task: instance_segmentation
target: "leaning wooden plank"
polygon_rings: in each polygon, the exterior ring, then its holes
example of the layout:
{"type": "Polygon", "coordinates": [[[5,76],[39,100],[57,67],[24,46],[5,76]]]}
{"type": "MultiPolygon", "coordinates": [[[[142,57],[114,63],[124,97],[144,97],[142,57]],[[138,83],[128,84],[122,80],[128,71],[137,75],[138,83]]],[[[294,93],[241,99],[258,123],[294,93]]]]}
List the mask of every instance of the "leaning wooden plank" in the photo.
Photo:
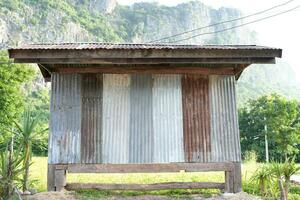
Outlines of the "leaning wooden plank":
{"type": "Polygon", "coordinates": [[[172,172],[178,172],[182,170],[189,172],[196,172],[219,171],[233,171],[234,165],[228,162],[229,163],[179,163],[157,164],[68,164],[67,168],[69,173],[151,173],[172,172]]]}
{"type": "Polygon", "coordinates": [[[222,183],[210,182],[170,182],[168,183],[144,184],[108,184],[86,183],[70,183],[66,185],[66,189],[69,190],[89,189],[106,190],[154,190],[175,189],[224,189],[226,184],[222,183]]]}

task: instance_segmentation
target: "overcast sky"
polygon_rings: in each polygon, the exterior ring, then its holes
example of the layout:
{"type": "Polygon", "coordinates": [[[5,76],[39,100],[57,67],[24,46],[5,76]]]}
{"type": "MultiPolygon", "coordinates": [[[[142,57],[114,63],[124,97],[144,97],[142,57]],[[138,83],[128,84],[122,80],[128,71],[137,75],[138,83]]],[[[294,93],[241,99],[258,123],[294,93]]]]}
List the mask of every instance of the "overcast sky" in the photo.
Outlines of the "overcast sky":
{"type": "MultiPolygon", "coordinates": [[[[283,15],[250,25],[248,25],[249,28],[255,30],[258,34],[259,44],[262,45],[281,48],[283,49],[283,60],[288,62],[292,66],[295,71],[297,75],[298,80],[300,81],[300,48],[299,50],[300,42],[300,7],[298,9],[289,13],[283,15]]],[[[224,7],[231,7],[239,9],[246,14],[251,14],[271,7],[289,1],[287,0],[198,0],[215,8],[224,7]]],[[[180,3],[187,2],[190,0],[161,0],[157,1],[153,0],[117,0],[120,4],[124,4],[129,5],[136,2],[158,2],[165,5],[174,6],[180,3]]],[[[283,7],[277,9],[269,13],[271,15],[277,12],[283,11],[300,5],[300,0],[295,0],[287,5],[283,7]]],[[[248,20],[256,19],[258,18],[252,18],[248,20]]],[[[260,16],[266,16],[266,14],[260,16]]]]}

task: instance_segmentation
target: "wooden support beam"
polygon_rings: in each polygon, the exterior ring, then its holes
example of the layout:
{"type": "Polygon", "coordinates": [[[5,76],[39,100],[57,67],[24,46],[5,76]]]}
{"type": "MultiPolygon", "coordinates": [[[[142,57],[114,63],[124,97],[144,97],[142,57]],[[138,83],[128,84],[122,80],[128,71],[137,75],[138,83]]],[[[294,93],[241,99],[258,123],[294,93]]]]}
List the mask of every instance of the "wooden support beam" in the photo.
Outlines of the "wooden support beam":
{"type": "Polygon", "coordinates": [[[176,189],[215,189],[213,188],[220,189],[224,189],[225,185],[224,183],[206,182],[171,182],[167,183],[145,184],[109,184],[83,183],[69,183],[66,185],[66,189],[69,190],[89,189],[106,190],[139,190],[143,191],[150,190],[155,190],[176,189]]]}
{"type": "Polygon", "coordinates": [[[234,169],[233,174],[234,172],[234,187],[233,189],[234,193],[237,193],[242,191],[242,187],[241,172],[241,163],[239,162],[235,162],[234,165],[235,166],[234,169]]]}
{"type": "Polygon", "coordinates": [[[14,62],[19,63],[29,63],[52,64],[138,64],[136,65],[145,64],[195,64],[199,63],[206,64],[251,64],[255,63],[268,64],[274,64],[276,60],[272,57],[257,58],[249,57],[241,58],[243,57],[230,58],[232,57],[226,58],[207,58],[39,58],[35,59],[29,58],[25,58],[19,59],[15,57],[14,62]]]}
{"type": "Polygon", "coordinates": [[[132,58],[136,59],[143,58],[141,59],[148,58],[168,58],[172,59],[177,58],[241,58],[265,58],[267,57],[272,58],[277,57],[281,57],[282,53],[282,49],[254,49],[240,48],[230,48],[228,49],[224,48],[214,49],[216,48],[184,49],[129,49],[63,49],[10,49],[8,50],[10,58],[19,59],[35,59],[34,64],[39,59],[59,59],[64,58],[77,59],[81,58],[86,59],[119,58],[132,58]]]}
{"type": "Polygon", "coordinates": [[[79,68],[75,67],[61,68],[57,68],[53,69],[54,72],[61,73],[101,73],[124,74],[192,74],[213,75],[235,75],[234,72],[234,68],[230,67],[224,68],[214,68],[192,67],[161,67],[157,66],[157,67],[146,66],[136,67],[116,66],[114,67],[85,67],[79,68]]]}
{"type": "Polygon", "coordinates": [[[55,185],[55,191],[59,191],[63,190],[66,185],[66,170],[62,169],[55,169],[54,183],[55,185]]]}
{"type": "Polygon", "coordinates": [[[240,163],[225,162],[223,163],[177,163],[155,164],[61,164],[53,165],[52,171],[55,171],[54,178],[55,191],[61,191],[66,185],[66,189],[70,190],[83,189],[115,190],[152,190],[175,189],[190,189],[213,188],[224,190],[231,193],[236,193],[241,191],[241,184],[240,163]],[[90,183],[86,184],[82,183],[74,183],[66,184],[66,170],[70,173],[153,173],[174,172],[178,172],[182,170],[189,172],[197,172],[220,171],[225,171],[225,183],[216,183],[212,182],[206,183],[201,182],[199,183],[168,183],[146,184],[98,184],[90,183]]]}
{"type": "Polygon", "coordinates": [[[78,164],[58,165],[58,167],[63,168],[68,170],[68,173],[151,173],[172,172],[178,172],[184,170],[187,172],[196,172],[219,171],[234,171],[234,166],[231,162],[224,163],[177,163],[155,164],[78,164]]]}
{"type": "Polygon", "coordinates": [[[55,191],[55,182],[54,184],[55,178],[55,169],[56,165],[48,164],[47,182],[47,190],[50,191],[55,191]]]}
{"type": "Polygon", "coordinates": [[[225,192],[232,193],[234,192],[234,173],[231,171],[225,171],[225,192]]]}

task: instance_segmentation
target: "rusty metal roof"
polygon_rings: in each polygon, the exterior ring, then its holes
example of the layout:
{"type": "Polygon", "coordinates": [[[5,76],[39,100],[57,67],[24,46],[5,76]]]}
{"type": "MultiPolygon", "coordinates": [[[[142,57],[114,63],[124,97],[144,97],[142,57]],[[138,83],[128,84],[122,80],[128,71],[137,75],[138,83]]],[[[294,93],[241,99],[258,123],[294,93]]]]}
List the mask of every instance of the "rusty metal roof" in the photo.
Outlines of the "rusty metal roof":
{"type": "Polygon", "coordinates": [[[185,44],[181,45],[177,44],[160,44],[142,43],[138,44],[134,43],[125,43],[121,44],[109,43],[55,43],[51,44],[25,44],[21,46],[10,49],[19,50],[38,50],[36,49],[45,50],[74,50],[105,49],[109,50],[110,49],[163,49],[215,49],[233,50],[235,49],[252,50],[275,50],[278,48],[272,48],[263,46],[251,45],[189,45],[185,44]]]}
{"type": "Polygon", "coordinates": [[[232,71],[236,74],[240,74],[240,70],[235,70],[238,68],[244,68],[249,65],[255,63],[270,64],[275,63],[275,58],[283,56],[281,49],[252,45],[197,45],[159,44],[137,44],[91,43],[54,43],[52,44],[26,44],[19,47],[9,49],[8,52],[10,58],[14,59],[14,62],[21,63],[38,63],[45,78],[49,78],[52,72],[56,71],[60,68],[65,68],[67,64],[73,67],[77,74],[81,70],[85,73],[91,72],[95,73],[95,69],[99,73],[129,73],[129,69],[134,70],[130,73],[141,73],[141,71],[150,73],[159,72],[158,68],[162,68],[172,74],[177,66],[177,73],[191,73],[199,70],[199,67],[213,68],[218,68],[217,70],[222,71],[221,68],[230,67],[230,71],[232,71]],[[152,66],[152,72],[150,69],[152,66]]]}

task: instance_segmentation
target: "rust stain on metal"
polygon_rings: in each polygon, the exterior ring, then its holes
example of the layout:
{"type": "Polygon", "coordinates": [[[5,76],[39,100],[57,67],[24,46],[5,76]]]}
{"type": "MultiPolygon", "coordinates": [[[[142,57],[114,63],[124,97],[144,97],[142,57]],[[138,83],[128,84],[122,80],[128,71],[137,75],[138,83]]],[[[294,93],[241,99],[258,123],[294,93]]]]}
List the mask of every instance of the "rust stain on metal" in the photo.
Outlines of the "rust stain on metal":
{"type": "Polygon", "coordinates": [[[101,153],[102,139],[102,92],[103,78],[101,74],[86,74],[82,76],[82,103],[81,136],[81,163],[97,163],[101,162],[101,157],[102,151],[101,153]]]}
{"type": "Polygon", "coordinates": [[[207,76],[195,75],[184,75],[182,79],[182,94],[183,112],[184,142],[185,160],[188,162],[209,162],[210,158],[211,147],[210,134],[210,124],[209,101],[209,80],[207,76]]]}

